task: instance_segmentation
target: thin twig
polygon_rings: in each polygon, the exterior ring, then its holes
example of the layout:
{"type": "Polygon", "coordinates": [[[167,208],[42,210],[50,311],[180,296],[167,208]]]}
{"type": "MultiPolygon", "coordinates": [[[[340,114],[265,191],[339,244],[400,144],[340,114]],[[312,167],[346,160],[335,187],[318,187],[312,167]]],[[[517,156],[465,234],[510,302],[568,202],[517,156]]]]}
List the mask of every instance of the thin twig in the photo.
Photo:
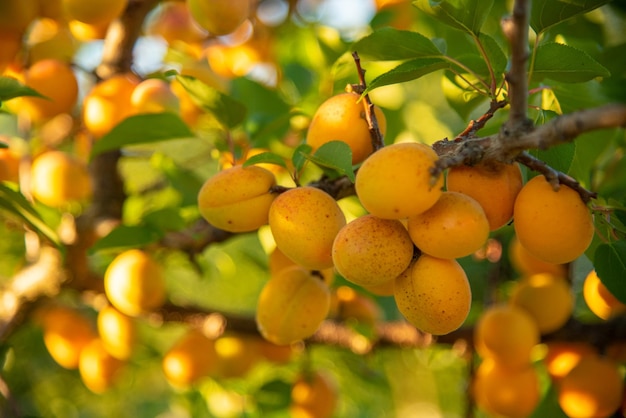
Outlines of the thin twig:
{"type": "Polygon", "coordinates": [[[496,111],[506,106],[509,103],[505,100],[499,101],[495,100],[491,100],[489,110],[479,118],[475,120],[471,120],[466,128],[460,134],[455,137],[454,141],[461,141],[470,138],[475,137],[477,132],[484,127],[487,122],[494,116],[496,111]]]}
{"type": "MultiPolygon", "coordinates": [[[[380,129],[376,115],[374,111],[374,105],[371,101],[369,95],[365,94],[363,98],[364,102],[365,115],[372,142],[372,147],[374,152],[384,147],[384,139],[380,129]]],[[[352,54],[358,73],[360,83],[356,89],[355,89],[357,93],[361,94],[366,90],[367,86],[365,79],[365,70],[362,68],[360,58],[356,51],[352,53],[352,54]]],[[[356,86],[352,86],[353,90],[356,86]]]]}

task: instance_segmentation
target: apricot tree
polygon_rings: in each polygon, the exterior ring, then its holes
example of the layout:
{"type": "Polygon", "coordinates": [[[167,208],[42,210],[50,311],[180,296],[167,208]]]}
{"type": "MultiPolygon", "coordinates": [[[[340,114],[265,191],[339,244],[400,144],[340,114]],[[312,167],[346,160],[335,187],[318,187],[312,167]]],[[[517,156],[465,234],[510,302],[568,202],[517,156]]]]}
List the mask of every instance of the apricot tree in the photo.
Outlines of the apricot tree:
{"type": "Polygon", "coordinates": [[[443,415],[450,416],[611,416],[624,407],[626,268],[625,72],[626,9],[620,1],[380,0],[343,5],[344,23],[357,11],[369,16],[350,30],[324,13],[334,2],[303,0],[5,0],[0,3],[0,262],[0,416],[362,417],[443,415]]]}

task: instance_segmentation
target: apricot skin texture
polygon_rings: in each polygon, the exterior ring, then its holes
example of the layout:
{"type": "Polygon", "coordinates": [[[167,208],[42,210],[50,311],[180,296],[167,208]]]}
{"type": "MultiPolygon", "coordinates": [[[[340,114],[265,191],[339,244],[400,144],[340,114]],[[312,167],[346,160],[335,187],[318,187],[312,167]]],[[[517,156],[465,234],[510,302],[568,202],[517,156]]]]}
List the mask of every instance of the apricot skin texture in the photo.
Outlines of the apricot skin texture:
{"type": "Polygon", "coordinates": [[[322,270],[333,266],[332,253],[332,246],[335,238],[339,231],[346,223],[345,216],[336,202],[330,195],[318,189],[311,187],[297,187],[281,194],[275,199],[270,208],[269,215],[269,224],[277,246],[283,253],[297,264],[312,270],[322,270]]]}
{"type": "Polygon", "coordinates": [[[198,204],[201,215],[210,223],[218,228],[231,232],[246,232],[256,230],[261,226],[267,224],[269,208],[276,196],[270,192],[271,187],[275,186],[276,182],[274,175],[267,170],[257,166],[244,167],[240,166],[235,166],[218,173],[206,181],[200,190],[198,196],[198,204]]]}

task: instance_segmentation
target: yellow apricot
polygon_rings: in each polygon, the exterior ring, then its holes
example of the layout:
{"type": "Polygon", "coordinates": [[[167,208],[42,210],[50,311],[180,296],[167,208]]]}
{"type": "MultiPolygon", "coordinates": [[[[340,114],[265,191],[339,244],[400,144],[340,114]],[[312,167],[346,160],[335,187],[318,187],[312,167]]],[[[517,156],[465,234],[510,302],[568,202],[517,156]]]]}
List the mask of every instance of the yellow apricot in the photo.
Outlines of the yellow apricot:
{"type": "Polygon", "coordinates": [[[151,35],[156,35],[161,37],[170,45],[179,42],[193,43],[202,41],[207,35],[206,31],[200,27],[196,21],[192,19],[187,3],[183,1],[164,1],[161,5],[156,15],[148,23],[146,32],[151,35]]]}
{"type": "Polygon", "coordinates": [[[83,121],[88,131],[96,138],[102,137],[120,122],[134,113],[134,109],[130,102],[130,98],[136,86],[139,84],[140,80],[133,74],[119,74],[97,84],[91,90],[86,96],[83,102],[83,121]]]}
{"type": "MultiPolygon", "coordinates": [[[[270,277],[274,277],[276,275],[285,268],[290,267],[297,265],[295,262],[288,257],[276,246],[273,251],[270,253],[268,262],[269,268],[270,277]]],[[[331,286],[334,280],[335,271],[333,267],[332,267],[319,271],[317,271],[323,278],[327,285],[331,286]]]]}
{"type": "Polygon", "coordinates": [[[574,299],[569,284],[565,278],[544,273],[540,273],[531,276],[527,276],[517,281],[512,291],[510,298],[511,304],[527,311],[535,321],[541,334],[547,334],[555,331],[559,329],[568,321],[572,314],[574,307],[574,299]]]}
{"type": "Polygon", "coordinates": [[[88,2],[81,0],[63,0],[63,5],[66,16],[69,20],[77,20],[89,24],[101,24],[109,22],[119,17],[124,12],[129,0],[92,0],[88,2]]]}
{"type": "Polygon", "coordinates": [[[30,27],[26,41],[28,52],[28,58],[30,63],[37,62],[46,59],[54,59],[62,62],[71,63],[78,46],[70,31],[69,27],[67,23],[48,18],[39,18],[34,21],[30,27]]]}
{"type": "Polygon", "coordinates": [[[509,418],[525,418],[530,416],[537,406],[540,400],[539,379],[536,369],[529,364],[524,368],[517,370],[511,370],[501,365],[492,359],[486,358],[478,368],[473,383],[473,392],[478,407],[491,416],[501,416],[509,418]]]}
{"type": "Polygon", "coordinates": [[[394,297],[398,309],[409,322],[422,331],[436,335],[442,335],[447,334],[457,329],[463,324],[469,313],[471,302],[471,289],[466,275],[459,263],[453,259],[439,259],[423,253],[410,267],[395,280],[394,297]]]}
{"type": "MultiPolygon", "coordinates": [[[[365,101],[359,101],[360,95],[353,93],[341,93],[330,98],[321,104],[313,116],[307,132],[306,143],[312,146],[314,151],[327,142],[337,140],[343,141],[349,145],[352,151],[352,164],[357,164],[365,160],[373,151],[372,141],[368,125],[365,116],[365,101]]],[[[384,114],[378,107],[374,107],[375,114],[382,136],[386,131],[386,120],[384,114]]]]}
{"type": "Polygon", "coordinates": [[[372,326],[383,317],[381,309],[373,299],[362,294],[350,287],[346,286],[340,286],[335,290],[337,299],[337,315],[340,319],[349,321],[354,320],[372,326]]]}
{"type": "Polygon", "coordinates": [[[43,331],[43,337],[45,346],[49,353],[56,363],[67,369],[76,369],[79,364],[80,352],[97,336],[91,324],[86,317],[75,310],[70,308],[58,306],[44,309],[40,314],[43,331]]]}
{"type": "Polygon", "coordinates": [[[111,306],[106,306],[98,312],[97,321],[97,330],[103,345],[110,354],[116,358],[123,360],[130,358],[136,343],[136,326],[132,318],[122,313],[111,306]]]}
{"type": "Polygon", "coordinates": [[[223,378],[243,377],[251,370],[260,359],[260,355],[256,347],[257,341],[254,337],[233,334],[221,335],[214,343],[216,358],[216,369],[213,375],[223,378]]]}
{"type": "Polygon", "coordinates": [[[518,195],[514,207],[514,226],[517,237],[522,245],[533,255],[547,262],[556,263],[566,263],[574,260],[584,253],[590,244],[594,234],[594,227],[592,217],[589,210],[577,192],[565,185],[561,185],[558,191],[554,191],[551,184],[540,174],[527,182],[518,195]]]}
{"type": "Polygon", "coordinates": [[[509,243],[509,248],[508,252],[510,261],[513,266],[518,272],[524,276],[540,273],[548,273],[556,276],[567,277],[567,266],[564,264],[549,263],[540,259],[528,252],[520,243],[516,236],[514,236],[509,243]]]}
{"type": "Polygon", "coordinates": [[[214,372],[217,366],[216,361],[215,342],[203,334],[200,330],[194,329],[190,329],[170,348],[163,358],[162,365],[163,371],[168,382],[174,386],[179,387],[185,387],[214,372]]]}
{"type": "Polygon", "coordinates": [[[99,394],[103,393],[113,386],[124,364],[123,360],[113,357],[106,349],[101,339],[95,338],[83,349],[80,355],[79,365],[78,369],[82,380],[86,387],[93,392],[99,394]]]}
{"type": "Polygon", "coordinates": [[[504,366],[513,369],[524,368],[530,364],[531,351],[535,345],[539,343],[540,334],[536,323],[526,311],[511,305],[495,305],[486,309],[480,316],[474,330],[474,339],[476,350],[481,357],[494,359],[504,366]]]}
{"type": "Polygon", "coordinates": [[[5,181],[18,182],[19,176],[19,159],[13,152],[10,148],[0,148],[0,181],[5,181]]]}
{"type": "Polygon", "coordinates": [[[626,312],[626,305],[618,300],[606,287],[602,282],[594,269],[588,273],[583,284],[583,297],[587,305],[593,313],[602,319],[606,320],[613,316],[626,312]]]}
{"type": "Polygon", "coordinates": [[[422,252],[440,258],[460,258],[471,254],[483,247],[489,236],[489,225],[483,209],[473,198],[461,193],[447,191],[443,192],[435,204],[420,214],[409,217],[408,226],[408,231],[413,242],[422,252]]]}
{"type": "Polygon", "coordinates": [[[491,232],[507,224],[512,219],[515,200],[523,184],[521,169],[517,163],[509,164],[493,163],[473,166],[460,166],[449,168],[446,179],[446,186],[448,191],[455,191],[468,195],[478,202],[484,210],[491,232]]]}
{"type": "Polygon", "coordinates": [[[431,147],[420,143],[399,143],[384,147],[371,155],[364,161],[357,173],[355,185],[357,195],[363,206],[372,214],[383,219],[399,219],[417,215],[425,211],[435,204],[442,192],[443,176],[439,177],[434,185],[431,185],[432,177],[430,170],[438,159],[437,155],[431,147]]]}
{"type": "Polygon", "coordinates": [[[54,207],[62,207],[71,202],[84,202],[90,199],[93,191],[93,187],[87,167],[83,162],[68,154],[60,151],[47,151],[35,158],[31,166],[30,185],[30,190],[34,198],[46,205],[54,207]]]}
{"type": "Polygon", "coordinates": [[[6,101],[7,108],[14,113],[24,115],[34,122],[39,123],[59,114],[68,113],[74,108],[78,95],[78,84],[74,72],[67,63],[56,59],[44,59],[35,63],[22,74],[20,81],[48,98],[30,97],[19,97],[6,101]]]}
{"type": "Polygon", "coordinates": [[[319,371],[314,371],[298,376],[291,389],[291,403],[289,407],[289,416],[293,418],[328,418],[332,417],[337,406],[339,393],[336,383],[330,375],[319,371]]]}
{"type": "Polygon", "coordinates": [[[244,232],[256,230],[261,226],[267,224],[271,205],[277,196],[269,190],[277,184],[274,175],[269,171],[257,166],[235,166],[219,172],[205,181],[198,194],[198,207],[201,215],[210,223],[216,227],[231,232],[244,232]]]}
{"type": "Polygon", "coordinates": [[[83,42],[91,42],[89,41],[104,39],[106,35],[110,22],[106,22],[97,24],[89,24],[73,19],[68,22],[68,24],[70,31],[76,40],[83,42]]]}
{"type": "Polygon", "coordinates": [[[269,212],[269,225],[277,246],[283,253],[297,264],[311,270],[323,270],[333,266],[332,253],[333,242],[340,229],[346,224],[345,216],[335,200],[327,193],[319,189],[311,187],[297,187],[280,194],[271,205],[269,212]]]}
{"type": "Polygon", "coordinates": [[[353,283],[360,285],[378,285],[393,280],[406,270],[412,260],[414,248],[408,233],[401,222],[397,220],[382,219],[371,215],[365,215],[354,220],[343,227],[338,233],[333,243],[332,250],[332,257],[335,268],[344,278],[353,283]]]}
{"type": "Polygon", "coordinates": [[[169,84],[165,81],[160,79],[153,78],[147,79],[141,82],[134,88],[130,98],[130,102],[135,109],[135,113],[159,113],[168,111],[178,113],[180,107],[178,98],[173,92],[169,84]]]}
{"type": "Polygon", "coordinates": [[[593,346],[585,342],[553,341],[547,343],[547,351],[543,361],[546,367],[547,372],[553,381],[558,382],[572,370],[580,361],[582,357],[598,354],[597,349],[593,346]]]}
{"type": "Polygon", "coordinates": [[[394,296],[395,280],[391,280],[381,284],[373,286],[361,286],[366,290],[371,293],[378,296],[394,296]]]}
{"type": "Polygon", "coordinates": [[[595,355],[587,355],[582,357],[576,366],[566,375],[562,378],[558,387],[558,403],[567,416],[573,418],[586,418],[591,417],[598,418],[609,417],[621,406],[624,389],[624,383],[617,363],[609,359],[595,355]]]}
{"type": "Polygon", "coordinates": [[[280,345],[290,344],[312,336],[328,314],[330,306],[330,292],[328,287],[321,278],[298,266],[294,266],[285,269],[266,283],[259,296],[256,313],[256,322],[261,335],[270,342],[280,345]]]}
{"type": "Polygon", "coordinates": [[[131,249],[123,252],[116,256],[106,269],[104,279],[105,294],[113,306],[123,313],[130,316],[137,316],[160,307],[165,302],[166,294],[165,281],[162,268],[148,253],[138,249],[131,249]]]}
{"type": "Polygon", "coordinates": [[[213,35],[219,36],[228,34],[233,32],[247,19],[250,12],[249,0],[187,0],[187,4],[192,17],[199,25],[208,31],[213,35]]]}

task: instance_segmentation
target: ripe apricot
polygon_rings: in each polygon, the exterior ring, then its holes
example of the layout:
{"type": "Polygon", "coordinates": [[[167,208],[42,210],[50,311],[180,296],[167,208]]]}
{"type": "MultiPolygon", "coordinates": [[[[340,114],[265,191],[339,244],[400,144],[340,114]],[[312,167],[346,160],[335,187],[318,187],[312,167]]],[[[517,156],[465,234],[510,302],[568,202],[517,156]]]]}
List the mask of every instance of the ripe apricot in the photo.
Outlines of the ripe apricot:
{"type": "Polygon", "coordinates": [[[484,358],[492,358],[502,365],[511,369],[523,368],[529,365],[531,352],[534,346],[539,343],[540,334],[536,323],[528,313],[520,308],[510,305],[495,305],[488,308],[481,314],[475,327],[474,334],[475,347],[479,355],[484,358]]]}
{"type": "Polygon", "coordinates": [[[233,32],[247,19],[250,12],[249,4],[249,0],[187,0],[187,4],[192,17],[199,25],[208,31],[213,35],[219,36],[228,34],[233,32]]]}
{"type": "Polygon", "coordinates": [[[65,62],[55,59],[45,59],[36,62],[19,76],[20,81],[48,98],[30,97],[19,97],[6,101],[7,108],[14,113],[25,115],[34,123],[39,123],[59,114],[68,113],[74,108],[78,95],[78,85],[76,77],[70,66],[65,62]]]}
{"type": "Polygon", "coordinates": [[[86,96],[83,102],[83,110],[82,115],[85,126],[90,133],[96,138],[102,137],[120,122],[134,113],[134,109],[130,101],[131,94],[140,81],[134,74],[118,74],[95,85],[86,96]]]}
{"type": "Polygon", "coordinates": [[[487,358],[478,366],[473,384],[473,392],[478,407],[492,416],[505,416],[509,418],[526,418],[534,411],[540,400],[539,379],[536,369],[529,364],[524,368],[517,370],[511,370],[499,364],[493,359],[487,358]]]}
{"type": "Polygon", "coordinates": [[[216,369],[213,375],[222,378],[244,377],[261,358],[256,346],[257,340],[252,337],[248,337],[241,335],[231,334],[227,334],[221,336],[215,340],[214,344],[216,356],[216,369]]]}
{"type": "Polygon", "coordinates": [[[539,273],[548,273],[556,276],[567,277],[567,266],[563,264],[549,263],[540,259],[528,252],[520,243],[516,236],[514,236],[509,243],[509,248],[508,252],[511,263],[518,272],[523,275],[531,275],[539,273]]]}
{"type": "Polygon", "coordinates": [[[312,270],[322,270],[333,266],[332,253],[333,242],[340,229],[346,224],[345,216],[335,200],[327,193],[319,189],[311,187],[297,187],[280,194],[274,201],[270,207],[269,214],[269,225],[277,246],[284,254],[299,265],[312,270]]]}
{"type": "Polygon", "coordinates": [[[371,293],[378,296],[394,296],[395,280],[391,280],[381,284],[373,286],[361,286],[366,290],[371,293]]]}
{"type": "Polygon", "coordinates": [[[626,312],[626,305],[619,301],[606,287],[601,281],[595,270],[589,272],[584,281],[583,288],[583,297],[587,305],[593,313],[602,319],[606,320],[615,315],[626,312]]]}
{"type": "Polygon", "coordinates": [[[112,306],[106,306],[98,312],[97,323],[97,330],[103,345],[108,352],[116,358],[123,360],[130,358],[136,343],[136,327],[132,318],[120,312],[112,306]]]}
{"type": "Polygon", "coordinates": [[[459,263],[453,259],[439,259],[423,253],[410,267],[395,280],[394,296],[398,309],[409,322],[422,331],[436,335],[443,335],[458,329],[466,319],[471,305],[471,289],[466,275],[459,263]]]}
{"type": "Polygon", "coordinates": [[[77,42],[73,37],[67,23],[48,18],[39,18],[34,21],[29,29],[28,35],[26,41],[28,52],[28,58],[30,63],[34,63],[46,59],[55,59],[62,62],[71,63],[78,46],[77,42]]]}
{"type": "MultiPolygon", "coordinates": [[[[312,146],[314,151],[324,144],[334,140],[339,140],[348,144],[352,151],[352,164],[357,164],[365,160],[373,151],[372,141],[367,121],[365,117],[365,102],[360,100],[360,94],[346,92],[331,97],[321,104],[314,114],[307,132],[306,143],[312,146]]],[[[386,120],[383,112],[377,107],[373,107],[381,134],[384,135],[386,131],[386,120]]]]}
{"type": "Polygon", "coordinates": [[[438,157],[432,148],[420,143],[399,143],[384,147],[371,155],[364,161],[357,173],[355,185],[357,195],[363,206],[372,214],[383,219],[399,219],[417,215],[425,211],[434,205],[442,193],[443,176],[439,177],[434,185],[431,185],[432,177],[430,171],[438,157]]]}
{"type": "Polygon", "coordinates": [[[104,344],[99,338],[95,338],[83,349],[80,355],[79,365],[78,369],[82,380],[86,387],[93,392],[99,394],[103,393],[113,386],[124,364],[122,360],[114,357],[106,350],[104,344]]]}
{"type": "Polygon", "coordinates": [[[482,208],[473,198],[461,193],[447,191],[443,192],[435,204],[420,214],[409,217],[408,226],[408,231],[413,242],[422,252],[440,258],[460,258],[471,254],[483,247],[489,236],[489,224],[482,208]]]}
{"type": "Polygon", "coordinates": [[[81,351],[97,336],[91,324],[86,317],[75,310],[70,308],[58,306],[44,309],[41,313],[41,321],[43,329],[43,333],[44,343],[49,353],[56,363],[67,369],[74,369],[78,367],[80,355],[81,351]]]}
{"type": "Polygon", "coordinates": [[[89,24],[101,24],[110,22],[120,16],[126,8],[129,0],[94,0],[87,2],[80,0],[63,0],[63,5],[66,16],[69,20],[77,20],[89,24]]]}
{"type": "Polygon", "coordinates": [[[170,45],[179,42],[193,43],[202,41],[208,35],[191,16],[187,3],[183,1],[166,1],[161,3],[160,8],[155,16],[148,24],[146,32],[151,35],[156,35],[161,37],[170,45]]]}
{"type": "Polygon", "coordinates": [[[256,320],[259,331],[263,337],[274,344],[283,345],[291,344],[313,335],[328,314],[330,306],[330,292],[328,286],[317,276],[298,266],[294,266],[285,269],[266,283],[259,296],[256,313],[256,320]]]}
{"type": "Polygon", "coordinates": [[[484,210],[489,224],[490,230],[493,231],[507,224],[512,219],[515,200],[523,184],[521,169],[517,163],[509,164],[494,163],[492,164],[482,164],[474,166],[460,166],[449,168],[446,179],[446,186],[448,191],[455,191],[468,195],[478,202],[484,210]]]}
{"type": "MultiPolygon", "coordinates": [[[[282,270],[286,268],[298,265],[293,260],[288,257],[276,246],[273,251],[270,253],[268,262],[269,268],[270,277],[274,277],[282,270]]],[[[332,285],[334,279],[335,271],[333,267],[328,268],[317,272],[321,275],[328,286],[332,285]]]]}
{"type": "Polygon", "coordinates": [[[111,304],[121,312],[130,316],[138,316],[144,313],[160,307],[164,303],[166,295],[165,281],[161,266],[147,253],[138,249],[131,249],[121,253],[110,263],[105,272],[104,281],[105,293],[111,304]]]}
{"type": "Polygon", "coordinates": [[[206,180],[198,194],[198,207],[201,215],[210,223],[218,228],[232,232],[244,232],[256,230],[261,226],[267,224],[271,205],[277,196],[269,190],[277,184],[274,175],[269,171],[257,166],[235,166],[218,173],[206,180]]]}
{"type": "Polygon", "coordinates": [[[318,371],[314,371],[298,376],[291,389],[291,403],[289,407],[290,418],[329,418],[333,416],[338,402],[338,389],[336,383],[329,374],[318,371]]]}
{"type": "Polygon", "coordinates": [[[539,175],[527,182],[518,195],[514,207],[514,226],[517,237],[522,245],[533,255],[547,262],[556,263],[566,263],[574,260],[584,253],[590,244],[594,234],[594,227],[592,217],[589,210],[577,192],[565,185],[561,185],[557,192],[543,175],[539,175]]]}
{"type": "Polygon", "coordinates": [[[19,178],[19,159],[13,152],[10,148],[0,148],[0,182],[3,181],[18,182],[19,178]]]}
{"type": "Polygon", "coordinates": [[[594,417],[601,418],[610,416],[620,407],[624,390],[624,385],[618,364],[609,359],[595,355],[588,355],[582,357],[576,366],[566,375],[561,379],[558,389],[558,402],[563,411],[571,418],[583,418],[594,417]]]}
{"type": "Polygon", "coordinates": [[[92,197],[93,187],[87,167],[83,162],[68,154],[61,151],[47,151],[35,158],[31,166],[30,185],[30,190],[34,198],[44,204],[53,207],[62,207],[71,202],[85,202],[92,197]]]}
{"type": "Polygon", "coordinates": [[[510,297],[510,303],[513,305],[523,309],[531,315],[535,321],[541,334],[547,334],[555,331],[561,328],[568,320],[571,316],[574,308],[574,299],[568,282],[562,277],[544,273],[524,277],[515,284],[510,297]]]}
{"type": "Polygon", "coordinates": [[[572,370],[580,361],[582,357],[598,354],[597,348],[585,342],[552,341],[547,343],[547,351],[543,360],[547,371],[552,380],[558,382],[572,370]]]}
{"type": "Polygon", "coordinates": [[[163,371],[168,382],[174,386],[183,387],[190,385],[196,382],[200,379],[214,372],[217,366],[216,361],[215,345],[214,341],[203,334],[200,330],[194,329],[190,329],[170,348],[163,358],[162,365],[163,371]]]}
{"type": "Polygon", "coordinates": [[[91,42],[89,41],[104,39],[109,26],[111,22],[107,22],[98,24],[89,24],[73,19],[68,22],[68,24],[70,31],[76,40],[83,42],[91,42]]]}
{"type": "Polygon", "coordinates": [[[364,215],[347,224],[339,231],[333,243],[332,250],[332,257],[335,268],[344,278],[353,283],[366,286],[377,285],[393,280],[401,274],[409,265],[413,256],[413,245],[407,231],[401,222],[397,220],[382,219],[371,215],[364,215]]]}
{"type": "Polygon", "coordinates": [[[141,82],[134,88],[130,98],[130,102],[135,109],[135,113],[159,113],[168,111],[178,113],[180,107],[178,97],[172,91],[169,83],[161,79],[151,78],[141,82]]]}

